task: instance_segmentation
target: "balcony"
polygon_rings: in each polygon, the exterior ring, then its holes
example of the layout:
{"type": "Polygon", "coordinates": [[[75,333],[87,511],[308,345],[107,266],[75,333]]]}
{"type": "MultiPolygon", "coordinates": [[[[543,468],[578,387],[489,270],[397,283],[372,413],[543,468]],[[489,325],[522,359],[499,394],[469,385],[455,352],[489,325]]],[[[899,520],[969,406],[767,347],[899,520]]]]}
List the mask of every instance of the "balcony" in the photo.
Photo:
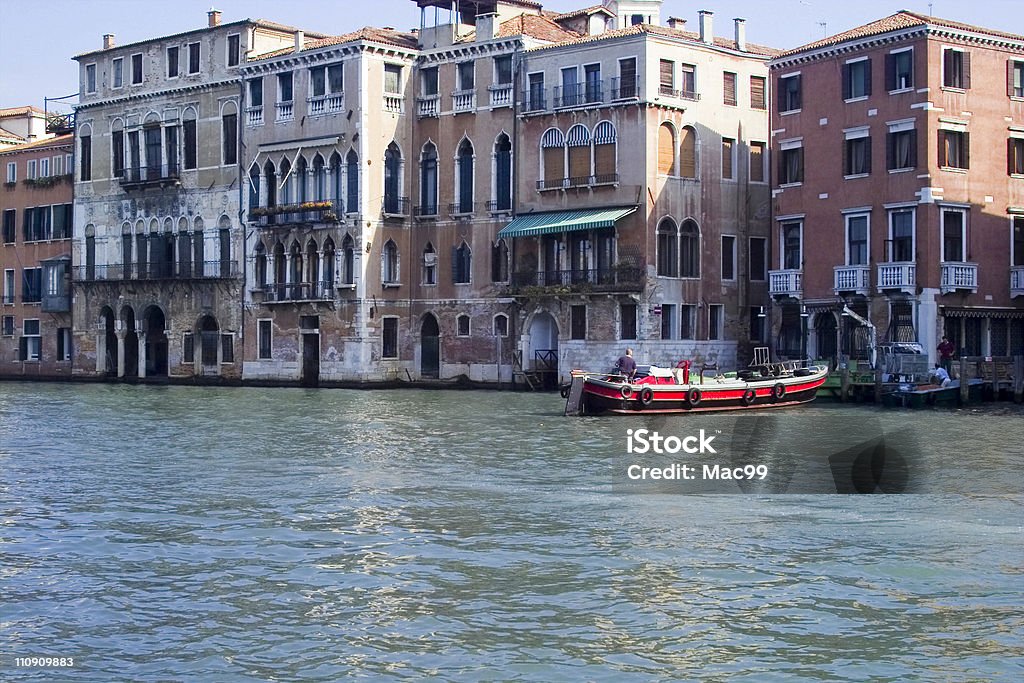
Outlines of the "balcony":
{"type": "Polygon", "coordinates": [[[404,99],[402,95],[398,94],[385,94],[383,98],[383,105],[384,111],[391,113],[402,114],[404,111],[404,99]]]}
{"type": "Polygon", "coordinates": [[[55,313],[66,313],[71,311],[71,299],[70,294],[66,291],[62,293],[47,293],[43,295],[41,307],[42,312],[55,313]]]}
{"type": "Polygon", "coordinates": [[[436,94],[417,98],[417,112],[419,118],[431,118],[439,116],[440,104],[440,96],[436,94]]]}
{"type": "Polygon", "coordinates": [[[408,197],[385,196],[382,205],[382,212],[385,218],[390,217],[403,218],[408,216],[411,204],[408,197]]]}
{"type": "Polygon", "coordinates": [[[333,114],[343,112],[345,106],[344,97],[344,93],[335,93],[325,95],[315,96],[307,98],[308,112],[309,116],[318,116],[326,114],[333,114]]]}
{"type": "Polygon", "coordinates": [[[553,88],[553,105],[555,109],[581,107],[604,103],[604,89],[600,81],[588,84],[579,83],[567,86],[553,88]]]}
{"type": "Polygon", "coordinates": [[[343,213],[343,207],[341,201],[315,201],[306,203],[253,208],[249,212],[250,221],[262,228],[288,228],[318,224],[336,224],[343,213]]]}
{"type": "Polygon", "coordinates": [[[294,104],[291,100],[286,102],[276,102],[276,122],[285,122],[294,120],[294,104]]]}
{"type": "Polygon", "coordinates": [[[558,179],[540,180],[536,181],[536,187],[538,191],[544,191],[548,190],[599,186],[606,185],[613,185],[619,183],[619,175],[616,173],[586,176],[572,177],[558,179]]]}
{"type": "Polygon", "coordinates": [[[847,294],[854,294],[866,296],[870,293],[870,265],[851,265],[834,267],[834,290],[836,295],[847,294]]]}
{"type": "Polygon", "coordinates": [[[264,121],[263,105],[246,107],[246,125],[252,127],[263,126],[264,121]]]}
{"type": "Polygon", "coordinates": [[[492,214],[499,214],[506,213],[511,214],[512,210],[511,197],[507,197],[499,200],[493,200],[486,202],[486,210],[492,214]]]}
{"type": "Polygon", "coordinates": [[[453,91],[452,98],[453,111],[456,113],[474,112],[476,108],[476,94],[475,90],[469,90],[465,91],[453,91]]]}
{"type": "Polygon", "coordinates": [[[631,100],[638,99],[639,93],[637,79],[634,77],[625,79],[617,78],[610,79],[611,88],[610,89],[610,101],[631,100]]]}
{"type": "Polygon", "coordinates": [[[967,290],[973,293],[977,291],[978,265],[973,263],[959,262],[941,262],[941,276],[940,291],[942,295],[960,290],[967,290]]]}
{"type": "Polygon", "coordinates": [[[521,106],[522,113],[538,113],[546,110],[546,95],[543,88],[537,88],[522,92],[521,106]]]}
{"type": "Polygon", "coordinates": [[[418,218],[432,219],[438,217],[439,213],[439,209],[438,204],[434,203],[430,204],[419,205],[414,207],[414,215],[418,218]]]}
{"type": "Polygon", "coordinates": [[[666,85],[661,85],[659,88],[659,95],[693,101],[700,101],[700,94],[692,90],[684,89],[680,89],[678,90],[666,85]]]}
{"type": "Polygon", "coordinates": [[[1011,298],[1014,298],[1018,296],[1024,296],[1024,266],[1012,266],[1010,270],[1010,284],[1011,298]]]}
{"type": "Polygon", "coordinates": [[[116,264],[103,264],[78,266],[73,269],[74,281],[84,283],[126,281],[204,280],[231,279],[241,276],[237,261],[231,260],[204,262],[200,264],[194,264],[190,261],[172,262],[165,261],[148,263],[116,264]]]}
{"type": "Polygon", "coordinates": [[[180,180],[180,169],[178,163],[159,165],[145,166],[134,168],[123,168],[119,179],[121,186],[126,189],[135,189],[153,186],[165,186],[178,184],[180,180]]]}
{"type": "Polygon", "coordinates": [[[264,304],[270,304],[292,302],[332,301],[334,297],[334,281],[319,281],[310,283],[289,283],[267,284],[262,287],[264,304]]]}
{"type": "Polygon", "coordinates": [[[895,262],[879,263],[877,267],[877,289],[880,294],[888,290],[900,291],[912,295],[916,295],[916,263],[912,262],[895,262]]]}
{"type": "Polygon", "coordinates": [[[790,297],[799,299],[802,298],[802,270],[798,269],[786,269],[769,271],[769,294],[774,297],[790,297]]]}
{"type": "Polygon", "coordinates": [[[466,217],[471,216],[475,213],[475,206],[473,201],[462,201],[461,202],[451,203],[448,204],[448,214],[455,217],[462,216],[466,217]]]}
{"type": "Polygon", "coordinates": [[[511,83],[499,84],[489,86],[490,104],[493,107],[511,106],[513,98],[513,87],[511,83]]]}
{"type": "Polygon", "coordinates": [[[513,274],[511,282],[512,293],[524,293],[525,288],[551,288],[551,293],[557,293],[566,289],[571,292],[643,291],[643,269],[629,265],[618,266],[599,269],[584,269],[537,271],[521,271],[513,274]]]}

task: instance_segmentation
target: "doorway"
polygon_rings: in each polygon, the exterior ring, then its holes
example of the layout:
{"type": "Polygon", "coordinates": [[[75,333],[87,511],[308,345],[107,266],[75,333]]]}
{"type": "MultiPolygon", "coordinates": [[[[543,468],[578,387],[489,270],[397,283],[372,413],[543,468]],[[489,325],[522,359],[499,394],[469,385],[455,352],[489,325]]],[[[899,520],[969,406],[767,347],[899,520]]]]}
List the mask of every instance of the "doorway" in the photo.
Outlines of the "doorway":
{"type": "Polygon", "coordinates": [[[439,378],[440,354],[440,344],[439,327],[436,317],[432,314],[427,314],[423,321],[421,329],[421,377],[435,379],[439,378]]]}
{"type": "Polygon", "coordinates": [[[320,367],[320,342],[318,333],[302,333],[302,368],[300,382],[303,387],[315,387],[319,385],[320,367]]]}

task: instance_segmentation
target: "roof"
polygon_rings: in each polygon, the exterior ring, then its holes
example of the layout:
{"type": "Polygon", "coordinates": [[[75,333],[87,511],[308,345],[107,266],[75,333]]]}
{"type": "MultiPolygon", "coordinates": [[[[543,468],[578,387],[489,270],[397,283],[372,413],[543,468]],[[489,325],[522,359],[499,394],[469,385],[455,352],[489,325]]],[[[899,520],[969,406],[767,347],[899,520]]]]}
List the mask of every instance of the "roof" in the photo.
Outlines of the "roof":
{"type": "MultiPolygon", "coordinates": [[[[504,38],[523,35],[547,42],[558,42],[570,40],[580,37],[579,33],[565,29],[548,16],[543,16],[525,13],[501,23],[495,37],[504,38]]],[[[473,37],[467,36],[467,40],[473,37]]]]}
{"type": "MultiPolygon", "coordinates": [[[[534,0],[458,0],[459,4],[470,4],[478,8],[482,5],[488,7],[495,6],[499,1],[504,4],[513,5],[534,9],[540,9],[542,5],[534,0]]],[[[450,7],[452,0],[416,0],[418,7],[422,8],[427,7],[438,7],[446,9],[450,7]]]]}
{"type": "Polygon", "coordinates": [[[0,110],[0,118],[6,118],[16,116],[23,116],[31,114],[41,115],[45,116],[45,111],[34,106],[25,106],[1,109],[0,110]]]}
{"type": "MultiPolygon", "coordinates": [[[[368,26],[345,34],[304,41],[303,50],[311,50],[336,45],[360,41],[371,41],[411,49],[418,48],[418,39],[416,34],[392,29],[372,27],[368,26]]],[[[294,47],[288,47],[253,57],[251,61],[275,57],[294,53],[294,47]]]]}
{"type": "Polygon", "coordinates": [[[614,16],[613,13],[602,5],[595,5],[590,7],[579,9],[557,15],[553,18],[557,21],[561,21],[571,19],[582,16],[588,16],[600,12],[602,12],[610,16],[614,16]]]}
{"type": "Polygon", "coordinates": [[[787,56],[873,36],[915,27],[934,26],[972,32],[1019,41],[1024,40],[1024,36],[985,28],[917,13],[906,10],[902,10],[892,15],[863,25],[784,52],[778,56],[787,56]]]}
{"type": "MultiPolygon", "coordinates": [[[[572,45],[581,44],[627,36],[646,34],[686,40],[697,45],[705,45],[701,39],[699,33],[648,24],[639,24],[609,31],[596,35],[580,36],[558,42],[556,46],[572,45]]],[[[753,55],[767,57],[776,57],[781,54],[778,49],[747,42],[746,47],[746,53],[753,55]]],[[[732,50],[736,50],[735,42],[730,39],[715,36],[713,43],[715,47],[732,50]]]]}
{"type": "Polygon", "coordinates": [[[0,154],[7,154],[15,152],[21,152],[40,148],[65,146],[73,144],[72,142],[73,134],[62,135],[8,147],[0,150],[0,154]]]}
{"type": "Polygon", "coordinates": [[[548,234],[614,227],[616,221],[637,211],[638,207],[634,205],[626,207],[613,207],[590,209],[531,213],[518,216],[499,232],[498,237],[524,237],[548,234]]]}

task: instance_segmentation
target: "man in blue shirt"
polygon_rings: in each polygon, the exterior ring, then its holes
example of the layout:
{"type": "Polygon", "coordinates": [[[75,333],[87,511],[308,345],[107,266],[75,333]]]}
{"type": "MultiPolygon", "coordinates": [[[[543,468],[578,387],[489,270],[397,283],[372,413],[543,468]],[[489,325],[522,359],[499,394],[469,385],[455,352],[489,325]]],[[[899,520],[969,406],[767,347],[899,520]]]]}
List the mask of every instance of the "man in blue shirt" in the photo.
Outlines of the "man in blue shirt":
{"type": "Polygon", "coordinates": [[[636,372],[636,363],[633,357],[633,351],[631,348],[627,348],[625,354],[619,358],[616,364],[620,374],[625,375],[628,380],[632,380],[636,372]]]}

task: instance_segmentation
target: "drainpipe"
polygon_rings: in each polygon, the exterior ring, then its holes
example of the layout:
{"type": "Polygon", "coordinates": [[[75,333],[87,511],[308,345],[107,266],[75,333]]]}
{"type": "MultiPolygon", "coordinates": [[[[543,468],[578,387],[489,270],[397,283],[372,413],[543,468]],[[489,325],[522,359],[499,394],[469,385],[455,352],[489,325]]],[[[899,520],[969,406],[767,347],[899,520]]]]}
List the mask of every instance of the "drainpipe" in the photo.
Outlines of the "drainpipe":
{"type": "MultiPolygon", "coordinates": [[[[242,172],[243,164],[237,163],[238,169],[238,218],[242,234],[242,247],[240,257],[242,264],[242,284],[240,300],[240,333],[242,370],[240,379],[244,373],[245,351],[245,332],[246,326],[245,315],[246,309],[245,302],[247,286],[247,249],[248,227],[243,218],[247,213],[244,205],[243,179],[247,179],[247,175],[242,172]]],[[[245,126],[245,78],[239,75],[239,96],[237,136],[238,140],[238,156],[236,163],[245,156],[246,149],[244,143],[243,131],[245,126]]]]}
{"type": "MultiPolygon", "coordinates": [[[[518,215],[518,183],[520,162],[519,118],[518,94],[523,86],[521,82],[522,68],[520,51],[522,38],[517,40],[513,53],[513,89],[512,98],[513,120],[512,125],[513,143],[511,171],[512,181],[511,198],[513,218],[518,215]]],[[[509,253],[509,272],[510,284],[513,283],[515,275],[516,252],[517,239],[510,238],[511,246],[509,253]]],[[[515,339],[513,330],[517,328],[519,305],[513,298],[508,334],[510,339],[515,339]]],[[[515,387],[514,367],[511,382],[513,390],[515,387]]],[[[499,355],[499,388],[500,386],[500,353],[499,355]]],[[[513,353],[517,344],[513,344],[513,353]]]]}

